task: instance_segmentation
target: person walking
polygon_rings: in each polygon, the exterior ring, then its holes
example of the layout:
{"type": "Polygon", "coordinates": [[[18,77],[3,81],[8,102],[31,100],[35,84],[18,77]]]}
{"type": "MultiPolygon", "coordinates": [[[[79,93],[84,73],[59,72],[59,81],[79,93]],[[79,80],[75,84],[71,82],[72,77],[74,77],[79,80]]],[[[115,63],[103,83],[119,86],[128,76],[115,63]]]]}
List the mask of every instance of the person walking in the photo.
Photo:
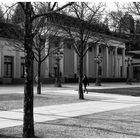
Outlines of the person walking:
{"type": "Polygon", "coordinates": [[[84,90],[83,90],[85,94],[85,91],[88,95],[88,91],[86,87],[87,87],[87,84],[89,87],[89,82],[87,76],[86,77],[85,73],[82,81],[84,86],[84,90]]]}

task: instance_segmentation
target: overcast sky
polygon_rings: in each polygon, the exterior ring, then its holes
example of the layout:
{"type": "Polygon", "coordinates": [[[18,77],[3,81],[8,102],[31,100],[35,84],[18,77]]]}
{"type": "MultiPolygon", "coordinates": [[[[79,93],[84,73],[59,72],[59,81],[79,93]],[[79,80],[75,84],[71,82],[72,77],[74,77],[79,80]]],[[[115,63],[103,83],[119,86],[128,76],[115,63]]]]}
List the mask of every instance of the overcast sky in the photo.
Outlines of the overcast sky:
{"type": "MultiPolygon", "coordinates": [[[[83,1],[96,2],[94,3],[99,2],[106,2],[108,7],[112,9],[114,8],[114,2],[124,3],[129,2],[133,2],[133,0],[76,0],[78,2],[80,1],[81,2],[83,1]]],[[[45,1],[43,2],[49,1],[47,2],[52,1],[53,2],[58,1],[60,3],[65,3],[69,1],[71,1],[69,0],[35,0],[37,2],[38,1],[45,1]]],[[[0,1],[3,2],[7,4],[16,3],[14,2],[19,2],[20,0],[2,0],[0,1]]],[[[33,0],[22,0],[20,1],[24,2],[25,1],[25,2],[30,1],[35,1],[33,0]]],[[[76,1],[75,0],[71,0],[72,1],[76,1]]]]}
{"type": "MultiPolygon", "coordinates": [[[[119,2],[120,6],[121,5],[125,3],[132,2],[134,1],[132,0],[71,0],[72,1],[76,2],[74,1],[80,2],[78,1],[82,2],[83,1],[96,3],[97,1],[97,3],[100,2],[105,2],[108,9],[111,10],[115,10],[116,6],[115,7],[115,2],[119,2]]],[[[0,2],[2,2],[6,4],[7,5],[12,5],[10,4],[15,3],[21,1],[23,2],[26,1],[24,2],[33,1],[31,2],[35,1],[35,2],[39,1],[43,2],[41,1],[45,2],[49,1],[48,2],[50,1],[53,2],[57,1],[58,3],[63,5],[64,4],[68,2],[69,1],[71,1],[69,0],[0,0],[0,2]]]]}

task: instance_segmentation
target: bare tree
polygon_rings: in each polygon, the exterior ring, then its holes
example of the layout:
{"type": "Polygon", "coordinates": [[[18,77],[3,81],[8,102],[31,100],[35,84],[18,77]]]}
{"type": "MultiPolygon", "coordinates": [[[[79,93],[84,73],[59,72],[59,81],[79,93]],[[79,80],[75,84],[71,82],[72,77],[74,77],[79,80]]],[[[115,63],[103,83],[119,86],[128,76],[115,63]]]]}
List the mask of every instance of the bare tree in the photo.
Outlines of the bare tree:
{"type": "MultiPolygon", "coordinates": [[[[58,12],[59,11],[67,7],[68,6],[73,4],[74,3],[70,3],[66,4],[63,6],[52,11],[46,12],[47,13],[36,14],[34,10],[35,9],[31,3],[32,2],[19,2],[19,3],[23,9],[23,10],[25,14],[25,28],[24,43],[24,47],[26,55],[25,58],[25,69],[26,73],[25,78],[24,98],[24,112],[23,129],[23,137],[34,137],[34,126],[33,109],[33,63],[34,59],[33,44],[33,39],[36,34],[36,30],[34,33],[33,30],[33,22],[38,18],[45,17],[47,18],[52,13],[58,12]]],[[[53,6],[54,8],[56,5],[56,3],[54,3],[53,6]]]]}
{"type": "Polygon", "coordinates": [[[83,61],[84,57],[91,46],[87,44],[92,40],[95,43],[97,43],[101,38],[99,34],[97,35],[98,32],[101,31],[100,17],[102,16],[104,9],[104,4],[102,3],[98,3],[96,6],[95,4],[91,6],[91,5],[85,2],[74,3],[68,10],[62,12],[66,14],[68,11],[69,15],[70,15],[74,17],[73,20],[67,22],[69,22],[68,26],[60,26],[67,34],[73,41],[73,45],[74,49],[77,54],[79,58],[79,92],[78,90],[79,95],[79,99],[84,99],[84,96],[82,87],[83,69],[83,61]]]}
{"type": "Polygon", "coordinates": [[[127,42],[127,46],[126,50],[138,49],[139,41],[139,25],[140,25],[138,20],[139,18],[139,2],[133,2],[131,3],[125,3],[125,5],[119,5],[119,3],[116,4],[117,8],[117,10],[110,13],[109,14],[110,20],[109,18],[110,24],[110,29],[113,25],[112,22],[116,23],[117,26],[115,34],[116,35],[119,37],[129,40],[127,42]]]}
{"type": "MultiPolygon", "coordinates": [[[[54,26],[56,25],[51,25],[51,23],[47,21],[45,21],[42,27],[40,27],[38,32],[34,39],[34,55],[35,59],[38,64],[38,72],[36,81],[37,83],[37,94],[41,94],[41,66],[44,61],[51,55],[63,47],[63,46],[60,45],[60,43],[56,46],[53,47],[53,46],[49,43],[53,41],[55,43],[57,40],[58,31],[57,30],[59,29],[54,26]],[[46,44],[48,45],[45,45],[46,44]]],[[[61,37],[62,39],[62,36],[61,37]]]]}
{"type": "Polygon", "coordinates": [[[136,16],[139,16],[140,14],[140,2],[135,2],[131,3],[128,3],[125,7],[126,10],[136,16]]]}
{"type": "Polygon", "coordinates": [[[12,23],[12,19],[11,21],[12,17],[12,16],[15,10],[17,3],[13,3],[9,5],[2,3],[1,4],[1,5],[3,9],[3,15],[5,19],[5,23],[12,23]]]}
{"type": "Polygon", "coordinates": [[[120,24],[121,19],[123,16],[123,15],[122,11],[111,11],[109,14],[110,23],[109,24],[110,27],[113,32],[118,32],[120,24]],[[117,20],[116,21],[116,19],[117,19],[117,20]]]}
{"type": "MultiPolygon", "coordinates": [[[[57,48],[52,47],[49,43],[50,42],[53,40],[53,42],[55,42],[57,38],[58,34],[59,31],[57,26],[50,21],[48,17],[48,19],[44,18],[46,17],[42,17],[34,21],[34,29],[36,32],[37,33],[34,38],[34,54],[35,59],[38,64],[38,73],[36,77],[37,87],[37,94],[41,94],[41,66],[44,61],[51,55],[56,51],[60,49],[63,46],[57,46],[57,48]],[[46,41],[48,43],[46,47],[45,45],[46,41]]],[[[47,3],[37,3],[36,5],[35,3],[38,14],[46,12],[53,11],[55,7],[53,4],[52,6],[50,2],[47,3]]],[[[56,3],[55,4],[56,6],[56,3]]],[[[62,36],[61,37],[62,39],[62,36]]]]}
{"type": "Polygon", "coordinates": [[[20,4],[18,4],[15,9],[13,13],[11,18],[11,22],[14,24],[20,24],[24,22],[24,19],[25,15],[23,10],[20,4]]]}

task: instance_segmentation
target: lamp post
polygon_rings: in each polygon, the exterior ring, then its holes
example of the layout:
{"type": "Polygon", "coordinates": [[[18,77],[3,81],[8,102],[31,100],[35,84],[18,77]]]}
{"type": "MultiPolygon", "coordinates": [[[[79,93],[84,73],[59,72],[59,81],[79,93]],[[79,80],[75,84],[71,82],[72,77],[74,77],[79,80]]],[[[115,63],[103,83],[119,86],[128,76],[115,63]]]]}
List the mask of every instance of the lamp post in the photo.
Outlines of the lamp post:
{"type": "Polygon", "coordinates": [[[55,75],[55,86],[57,87],[61,87],[62,85],[61,86],[60,72],[60,60],[62,59],[64,52],[63,54],[63,50],[59,50],[61,49],[57,50],[54,54],[54,57],[56,61],[56,64],[54,65],[55,75]]]}
{"type": "Polygon", "coordinates": [[[127,79],[126,84],[127,84],[131,85],[132,84],[130,76],[130,67],[132,63],[132,58],[129,58],[124,61],[127,63],[128,68],[127,75],[127,79]]]}
{"type": "Polygon", "coordinates": [[[102,61],[102,57],[99,53],[94,59],[96,61],[97,65],[97,70],[98,68],[97,73],[97,77],[95,82],[95,86],[101,86],[101,69],[100,64],[102,61]]]}

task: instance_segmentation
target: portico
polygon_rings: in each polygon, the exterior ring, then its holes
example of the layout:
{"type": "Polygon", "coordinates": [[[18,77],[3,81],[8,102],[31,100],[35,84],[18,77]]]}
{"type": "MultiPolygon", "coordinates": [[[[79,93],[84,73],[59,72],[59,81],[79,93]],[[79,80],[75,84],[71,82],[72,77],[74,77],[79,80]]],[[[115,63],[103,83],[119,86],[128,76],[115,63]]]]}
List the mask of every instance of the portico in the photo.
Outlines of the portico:
{"type": "MultiPolygon", "coordinates": [[[[93,74],[94,72],[93,77],[96,77],[97,75],[98,68],[96,62],[95,63],[94,59],[99,53],[101,55],[103,60],[102,59],[101,68],[101,76],[104,78],[126,78],[126,74],[125,69],[126,71],[125,64],[125,43],[119,41],[111,40],[107,40],[109,41],[105,44],[97,44],[94,48],[93,46],[92,53],[92,58],[93,72],[92,70],[93,74]]],[[[91,56],[89,56],[90,52],[89,54],[90,50],[86,55],[86,60],[87,58],[86,65],[86,73],[89,77],[91,74],[91,72],[89,72],[91,68],[90,63],[91,65],[91,60],[89,60],[91,56]]]]}

